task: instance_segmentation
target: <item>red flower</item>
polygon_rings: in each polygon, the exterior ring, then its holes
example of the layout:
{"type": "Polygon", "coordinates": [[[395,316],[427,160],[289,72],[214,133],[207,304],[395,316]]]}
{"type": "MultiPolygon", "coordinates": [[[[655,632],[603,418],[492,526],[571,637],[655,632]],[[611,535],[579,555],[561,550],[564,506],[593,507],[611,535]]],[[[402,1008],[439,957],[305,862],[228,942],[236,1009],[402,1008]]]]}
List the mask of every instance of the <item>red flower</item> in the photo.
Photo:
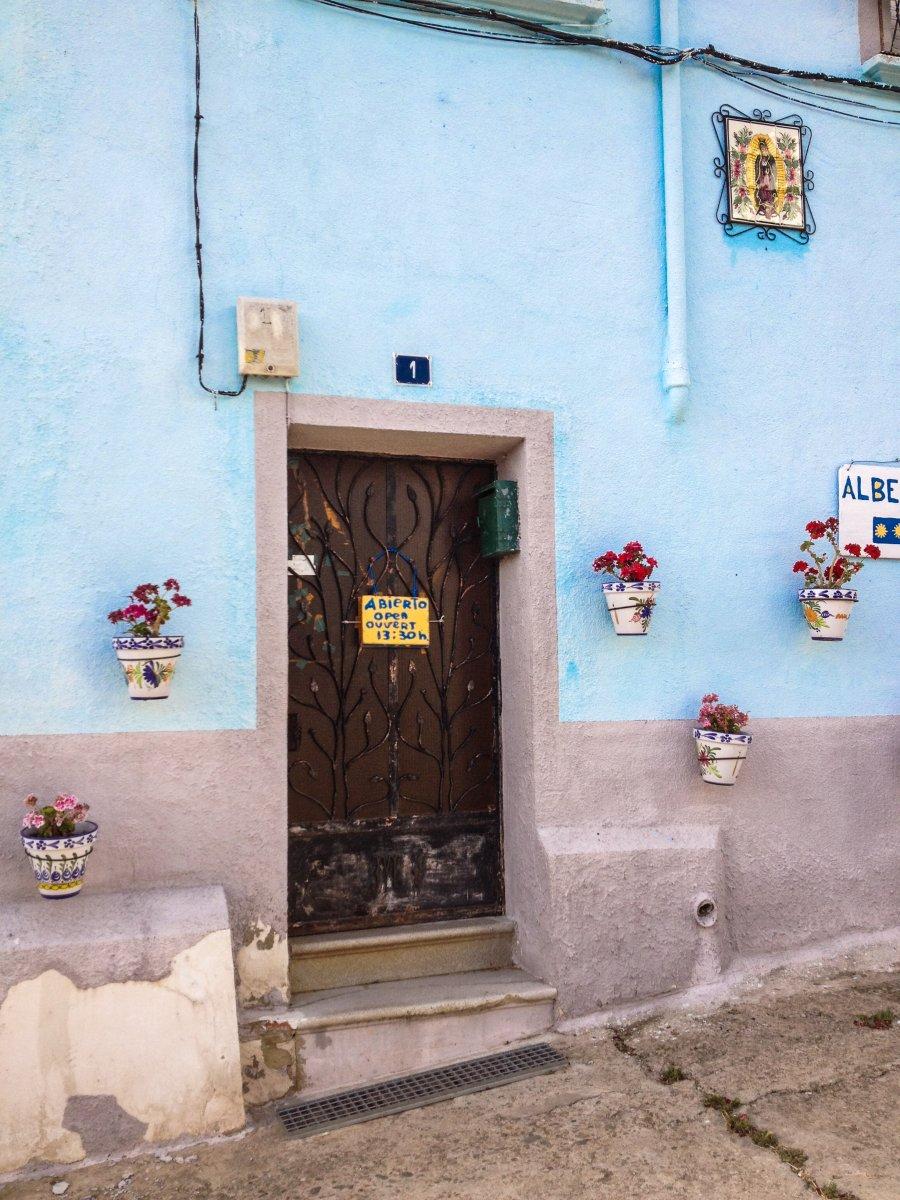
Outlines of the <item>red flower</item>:
{"type": "Polygon", "coordinates": [[[792,569],[794,573],[804,573],[812,568],[807,563],[799,559],[794,565],[792,569]]]}
{"type": "Polygon", "coordinates": [[[151,618],[152,614],[145,606],[138,604],[134,604],[126,607],[122,613],[122,618],[132,624],[140,622],[151,618]]]}
{"type": "Polygon", "coordinates": [[[182,607],[191,605],[192,601],[187,597],[176,593],[172,598],[175,606],[182,607]]]}
{"type": "Polygon", "coordinates": [[[114,610],[108,614],[108,620],[112,623],[120,623],[124,618],[124,614],[122,610],[114,610]]]}
{"type": "Polygon", "coordinates": [[[836,531],[838,528],[838,519],[832,516],[826,520],[825,525],[827,530],[836,531]]]}
{"type": "Polygon", "coordinates": [[[881,555],[880,549],[874,545],[870,544],[864,547],[864,553],[874,559],[878,559],[881,555]]]}
{"type": "Polygon", "coordinates": [[[616,554],[612,551],[608,551],[594,560],[593,569],[598,572],[608,572],[616,564],[616,554]]]}
{"type": "Polygon", "coordinates": [[[607,572],[624,582],[642,582],[647,579],[658,564],[657,560],[646,556],[640,541],[632,541],[625,544],[621,552],[608,551],[594,560],[593,567],[595,571],[607,572]]]}
{"type": "Polygon", "coordinates": [[[826,531],[826,527],[825,523],[818,521],[811,521],[806,525],[806,529],[814,539],[822,538],[826,531]]]}
{"type": "Polygon", "coordinates": [[[169,578],[164,583],[164,587],[169,590],[177,592],[180,590],[180,584],[175,578],[169,578]]]}
{"type": "Polygon", "coordinates": [[[860,545],[856,543],[848,543],[845,547],[845,551],[850,554],[857,557],[860,555],[861,551],[860,545]]]}
{"type": "Polygon", "coordinates": [[[148,603],[152,597],[158,594],[158,587],[150,582],[136,587],[132,593],[134,599],[142,603],[148,603]]]}
{"type": "Polygon", "coordinates": [[[622,569],[622,577],[624,582],[642,582],[650,575],[652,568],[638,563],[635,563],[622,569]]]}

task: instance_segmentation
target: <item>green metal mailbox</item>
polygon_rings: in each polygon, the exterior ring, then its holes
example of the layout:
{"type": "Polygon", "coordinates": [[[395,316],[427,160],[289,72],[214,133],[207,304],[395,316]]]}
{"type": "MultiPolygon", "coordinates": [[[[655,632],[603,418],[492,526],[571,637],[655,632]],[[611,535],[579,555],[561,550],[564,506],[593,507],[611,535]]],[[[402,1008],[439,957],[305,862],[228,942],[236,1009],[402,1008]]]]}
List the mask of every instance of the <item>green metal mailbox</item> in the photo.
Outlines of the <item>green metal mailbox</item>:
{"type": "Polygon", "coordinates": [[[481,552],[483,557],[495,557],[518,551],[519,547],[519,528],[518,487],[515,481],[497,480],[477,490],[478,506],[478,524],[481,534],[481,552]]]}

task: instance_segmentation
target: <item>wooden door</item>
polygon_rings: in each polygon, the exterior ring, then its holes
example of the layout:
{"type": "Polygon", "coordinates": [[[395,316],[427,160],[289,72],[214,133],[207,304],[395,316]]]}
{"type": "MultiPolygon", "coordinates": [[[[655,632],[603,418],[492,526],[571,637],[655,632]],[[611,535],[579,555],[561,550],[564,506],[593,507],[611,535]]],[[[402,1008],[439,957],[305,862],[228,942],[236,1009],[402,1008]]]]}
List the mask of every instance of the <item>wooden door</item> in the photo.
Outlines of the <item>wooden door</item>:
{"type": "Polygon", "coordinates": [[[289,555],[308,555],[315,574],[289,577],[289,684],[288,751],[290,924],[293,933],[343,930],[502,912],[502,875],[496,562],[480,557],[475,492],[496,477],[493,464],[291,451],[289,455],[289,555]],[[359,596],[370,593],[410,596],[416,589],[431,602],[430,646],[362,646],[359,629],[359,596]]]}

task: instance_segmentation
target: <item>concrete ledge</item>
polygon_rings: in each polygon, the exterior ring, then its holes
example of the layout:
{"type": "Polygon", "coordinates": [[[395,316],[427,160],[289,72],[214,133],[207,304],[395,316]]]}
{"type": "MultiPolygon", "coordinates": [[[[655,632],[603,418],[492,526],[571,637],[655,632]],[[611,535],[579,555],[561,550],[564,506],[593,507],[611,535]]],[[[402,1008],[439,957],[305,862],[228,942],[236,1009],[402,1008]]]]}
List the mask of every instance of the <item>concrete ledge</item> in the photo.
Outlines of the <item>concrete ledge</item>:
{"type": "Polygon", "coordinates": [[[138,1145],[232,1131],[244,1124],[231,938],[223,889],[210,887],[126,893],[88,894],[53,903],[37,898],[6,906],[0,924],[0,1174],[32,1164],[75,1162],[84,1157],[126,1150],[138,1145]]]}
{"type": "Polygon", "coordinates": [[[548,900],[558,934],[559,959],[551,979],[566,977],[566,989],[561,988],[556,1014],[564,1021],[618,1003],[626,1003],[715,980],[732,958],[730,896],[726,881],[721,826],[693,822],[640,827],[585,825],[544,827],[538,831],[549,865],[551,884],[548,900]],[[705,898],[715,905],[715,922],[706,928],[695,919],[696,906],[705,898]]]}
{"type": "Polygon", "coordinates": [[[63,901],[48,901],[38,896],[6,904],[0,912],[0,1005],[9,987],[19,980],[33,978],[45,970],[56,969],[82,988],[128,980],[158,980],[166,976],[176,955],[212,932],[230,929],[225,893],[219,886],[104,893],[87,892],[63,901]]]}

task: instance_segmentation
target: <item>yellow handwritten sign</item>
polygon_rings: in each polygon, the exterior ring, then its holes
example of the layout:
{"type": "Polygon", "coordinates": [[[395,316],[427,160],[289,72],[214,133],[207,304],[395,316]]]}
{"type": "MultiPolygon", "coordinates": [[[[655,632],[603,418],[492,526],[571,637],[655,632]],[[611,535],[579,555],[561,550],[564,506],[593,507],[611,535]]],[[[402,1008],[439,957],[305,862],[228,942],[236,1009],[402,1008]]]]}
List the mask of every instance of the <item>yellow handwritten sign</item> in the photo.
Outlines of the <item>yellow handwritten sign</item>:
{"type": "Polygon", "coordinates": [[[428,646],[430,641],[430,606],[427,598],[403,596],[377,595],[365,595],[359,597],[362,644],[371,645],[428,646]]]}

